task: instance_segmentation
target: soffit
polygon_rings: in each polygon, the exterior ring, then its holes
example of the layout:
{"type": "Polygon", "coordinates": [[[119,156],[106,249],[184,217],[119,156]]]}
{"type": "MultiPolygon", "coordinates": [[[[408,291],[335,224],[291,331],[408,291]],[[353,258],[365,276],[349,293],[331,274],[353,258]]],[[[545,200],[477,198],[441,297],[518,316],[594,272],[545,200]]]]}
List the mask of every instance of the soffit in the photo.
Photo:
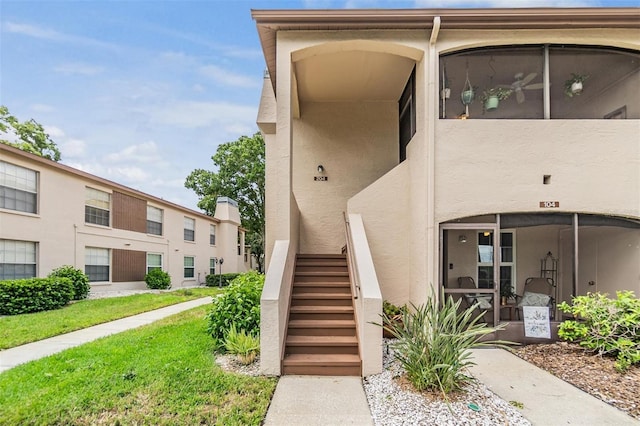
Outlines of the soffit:
{"type": "Polygon", "coordinates": [[[431,29],[436,16],[441,19],[440,29],[534,29],[599,28],[640,28],[640,8],[523,8],[501,9],[494,9],[353,9],[331,10],[252,10],[252,16],[256,23],[267,66],[275,92],[276,72],[276,31],[299,30],[399,29],[431,29]]]}
{"type": "Polygon", "coordinates": [[[408,77],[414,65],[414,60],[386,53],[355,51],[343,51],[334,53],[314,56],[295,63],[296,80],[298,84],[298,93],[300,102],[381,101],[397,101],[406,83],[408,77]]]}

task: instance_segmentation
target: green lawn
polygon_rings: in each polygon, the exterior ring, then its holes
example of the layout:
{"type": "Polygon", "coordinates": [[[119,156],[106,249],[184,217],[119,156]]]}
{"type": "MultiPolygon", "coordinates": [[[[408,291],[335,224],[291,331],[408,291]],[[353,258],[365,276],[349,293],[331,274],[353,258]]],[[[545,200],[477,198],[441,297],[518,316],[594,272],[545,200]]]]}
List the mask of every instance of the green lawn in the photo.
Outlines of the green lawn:
{"type": "Polygon", "coordinates": [[[185,289],[155,294],[139,294],[123,297],[88,300],[79,301],[66,306],[60,309],[29,314],[0,317],[0,349],[5,349],[40,340],[95,325],[148,311],[170,305],[216,294],[221,290],[206,287],[206,288],[185,289]]]}
{"type": "Polygon", "coordinates": [[[25,364],[0,374],[0,425],[32,424],[37,425],[92,425],[97,424],[120,425],[188,425],[205,424],[228,425],[259,425],[264,418],[276,384],[276,378],[257,377],[253,378],[224,372],[214,363],[213,340],[206,332],[206,322],[202,319],[209,308],[205,305],[173,316],[153,324],[98,340],[47,358],[25,364]]]}

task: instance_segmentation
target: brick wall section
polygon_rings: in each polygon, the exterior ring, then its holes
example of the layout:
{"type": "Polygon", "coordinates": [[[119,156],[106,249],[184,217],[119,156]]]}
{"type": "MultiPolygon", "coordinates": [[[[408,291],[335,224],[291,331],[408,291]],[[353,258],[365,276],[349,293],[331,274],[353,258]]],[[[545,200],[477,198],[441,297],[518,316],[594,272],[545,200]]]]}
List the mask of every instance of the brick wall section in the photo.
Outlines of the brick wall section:
{"type": "Polygon", "coordinates": [[[122,282],[143,281],[146,274],[146,252],[142,251],[138,251],[117,249],[112,249],[112,262],[113,266],[112,275],[112,282],[122,282]]]}
{"type": "Polygon", "coordinates": [[[145,200],[134,197],[118,192],[114,191],[112,195],[113,224],[113,228],[133,231],[137,232],[146,233],[146,206],[147,204],[145,200]]]}

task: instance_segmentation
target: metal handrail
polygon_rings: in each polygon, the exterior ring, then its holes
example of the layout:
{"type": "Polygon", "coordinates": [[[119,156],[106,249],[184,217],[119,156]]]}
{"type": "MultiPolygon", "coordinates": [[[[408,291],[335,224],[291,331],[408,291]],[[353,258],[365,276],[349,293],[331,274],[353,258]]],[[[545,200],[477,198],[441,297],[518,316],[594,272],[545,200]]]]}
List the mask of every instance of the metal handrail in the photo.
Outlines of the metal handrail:
{"type": "Polygon", "coordinates": [[[349,221],[346,212],[343,212],[343,216],[345,224],[346,245],[347,259],[347,263],[351,280],[352,290],[353,288],[354,299],[358,299],[360,294],[360,288],[359,277],[353,251],[353,244],[351,236],[351,230],[349,221]]]}

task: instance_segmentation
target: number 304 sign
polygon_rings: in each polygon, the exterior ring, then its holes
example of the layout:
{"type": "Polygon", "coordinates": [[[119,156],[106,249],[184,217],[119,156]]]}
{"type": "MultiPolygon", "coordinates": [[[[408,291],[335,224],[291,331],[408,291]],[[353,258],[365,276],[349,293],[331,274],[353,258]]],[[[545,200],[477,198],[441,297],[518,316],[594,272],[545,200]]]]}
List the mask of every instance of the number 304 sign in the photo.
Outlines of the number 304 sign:
{"type": "Polygon", "coordinates": [[[539,206],[541,208],[559,208],[559,201],[540,201],[539,206]]]}

